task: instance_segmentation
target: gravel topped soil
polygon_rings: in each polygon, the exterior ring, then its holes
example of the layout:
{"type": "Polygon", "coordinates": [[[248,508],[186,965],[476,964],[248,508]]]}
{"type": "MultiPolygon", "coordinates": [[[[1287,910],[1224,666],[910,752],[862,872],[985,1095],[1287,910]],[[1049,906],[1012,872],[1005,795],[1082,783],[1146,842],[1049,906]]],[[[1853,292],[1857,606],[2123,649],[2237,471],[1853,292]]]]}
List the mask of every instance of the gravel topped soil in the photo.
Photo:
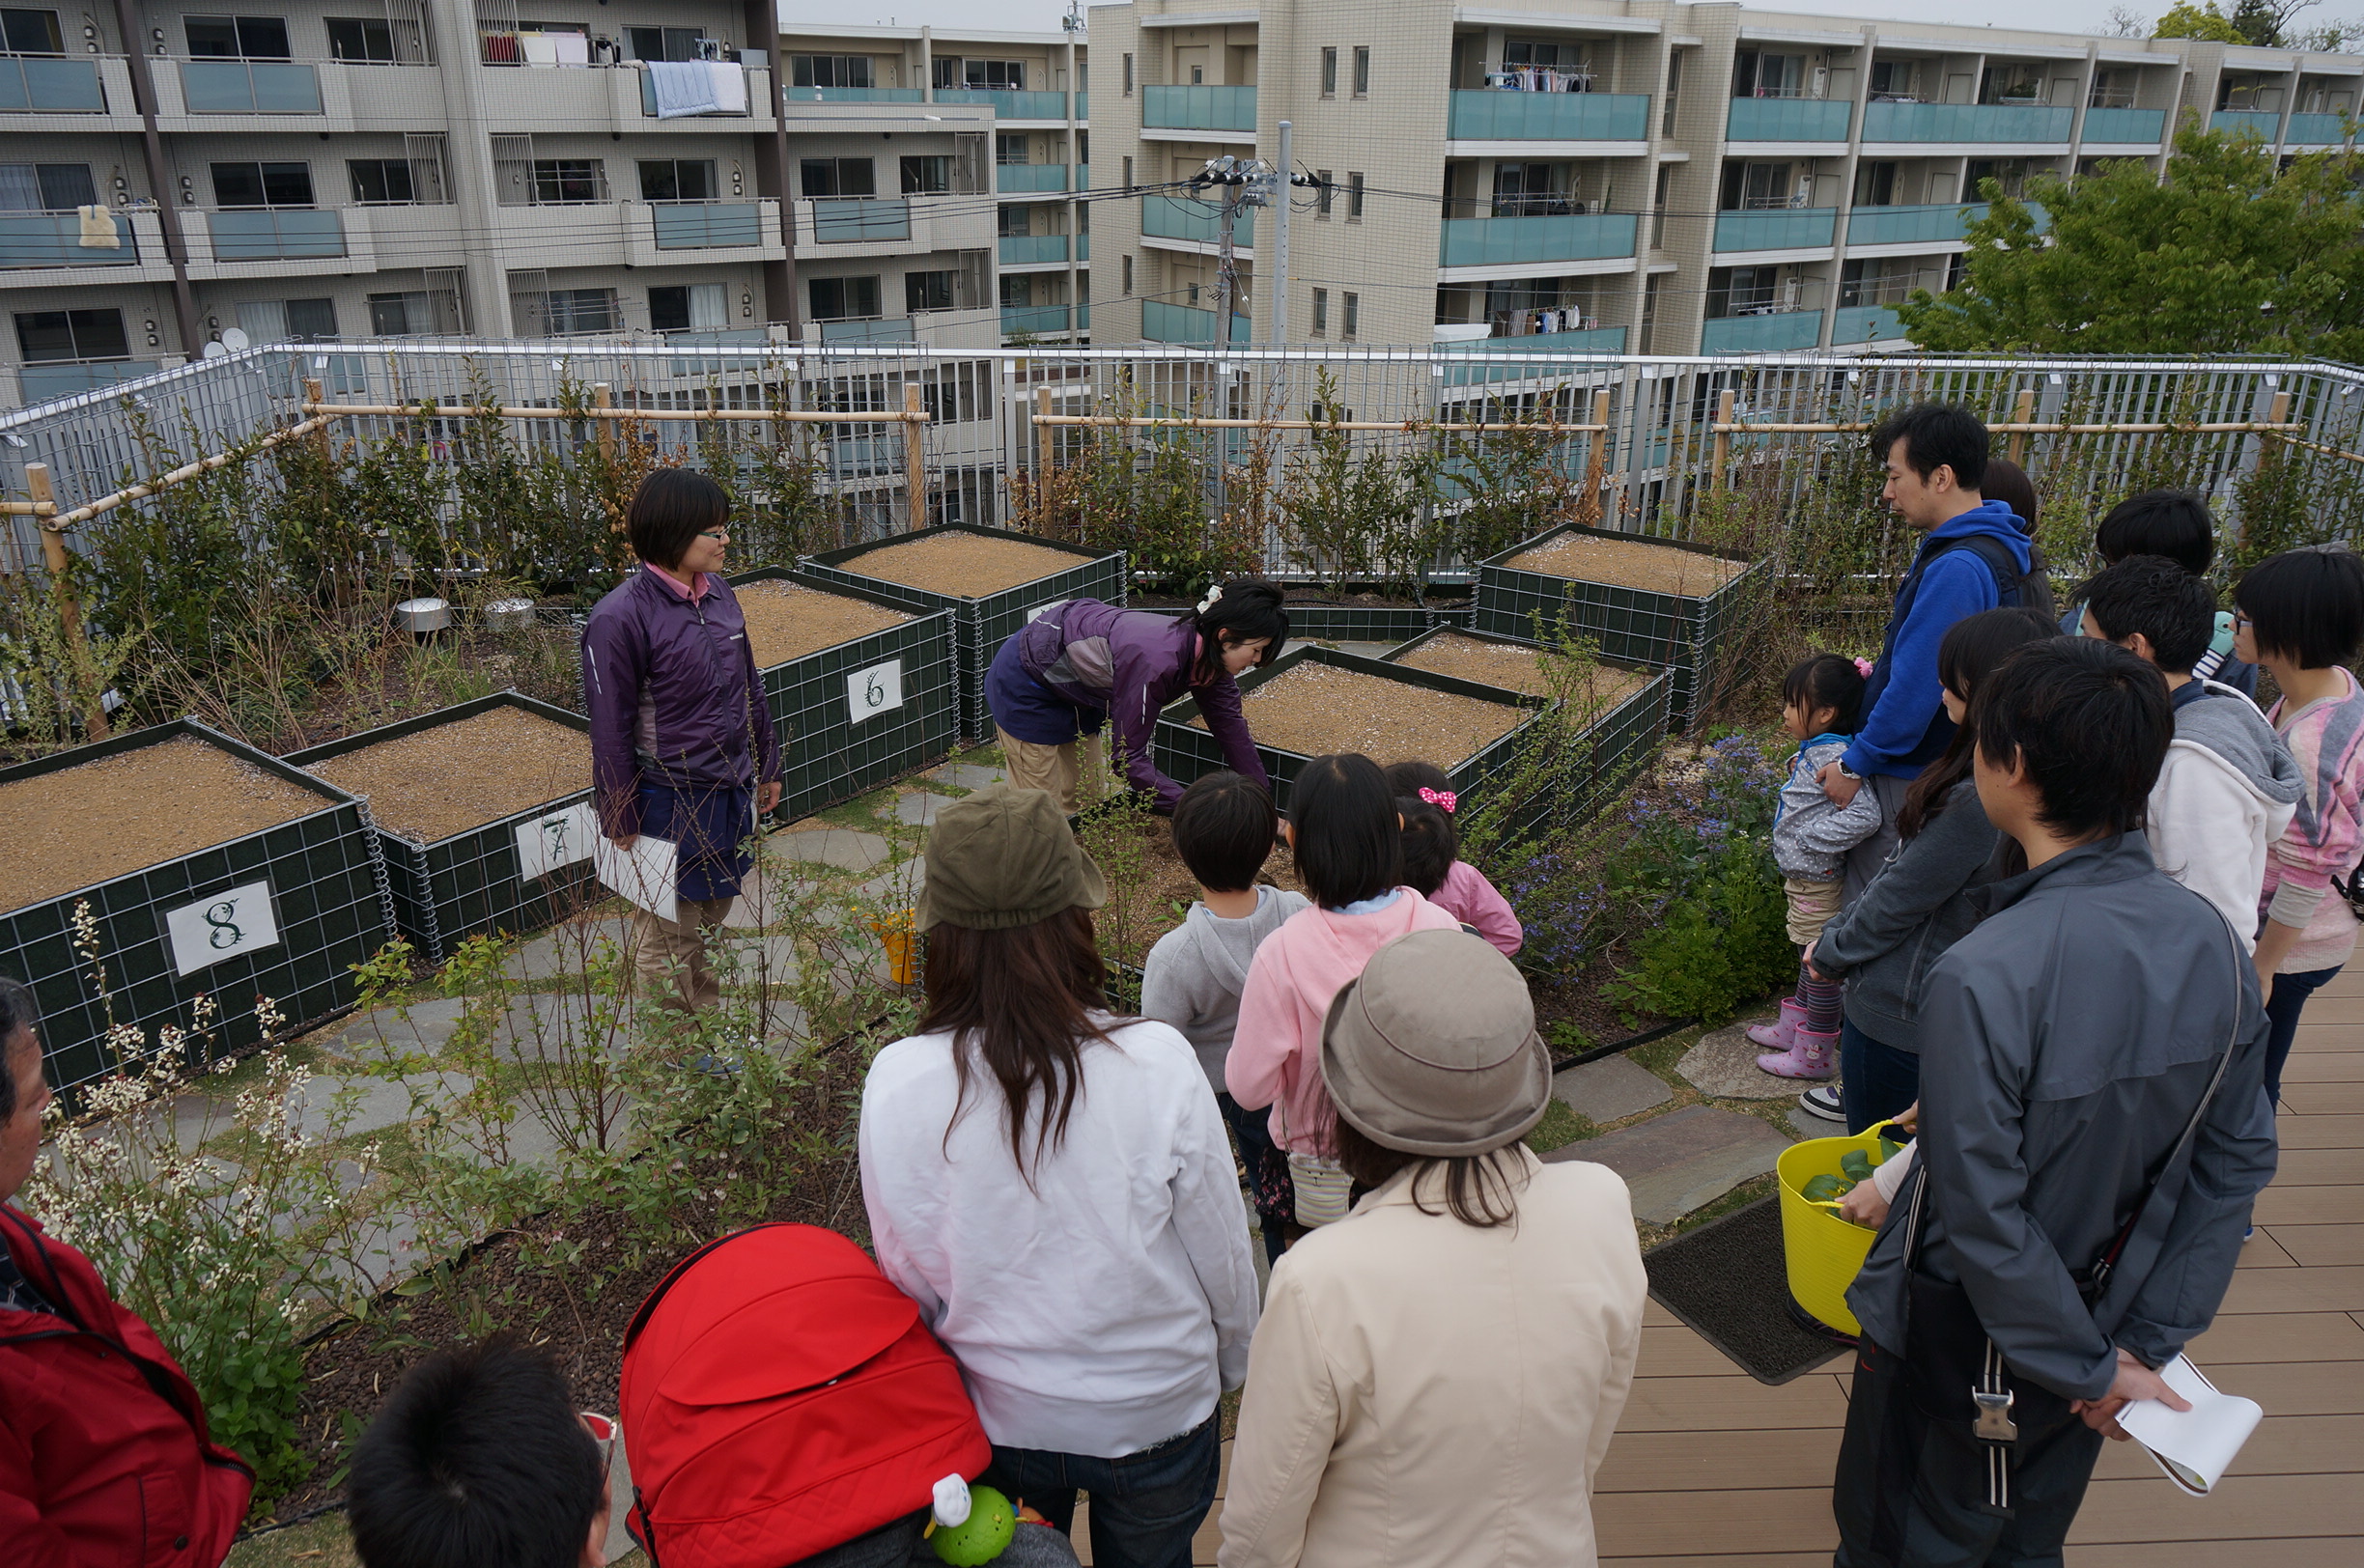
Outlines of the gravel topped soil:
{"type": "Polygon", "coordinates": [[[0,786],[0,841],[10,845],[9,874],[0,892],[0,913],[20,909],[330,808],[333,802],[193,737],[182,736],[150,746],[0,786]]]}
{"type": "MultiPolygon", "coordinates": [[[[1541,657],[1530,648],[1456,631],[1436,635],[1413,653],[1393,661],[1410,667],[1540,696],[1553,694],[1543,673],[1541,657]]],[[[1648,676],[1609,665],[1592,665],[1590,697],[1606,712],[1646,684],[1648,676]]]]}
{"type": "Polygon", "coordinates": [[[1730,561],[1642,540],[1607,539],[1586,535],[1570,535],[1511,558],[1508,567],[1549,575],[1693,597],[1706,597],[1748,569],[1748,563],[1730,561]]]}
{"type": "MultiPolygon", "coordinates": [[[[1449,770],[1520,724],[1529,710],[1309,661],[1289,670],[1243,694],[1244,714],[1253,735],[1263,744],[1309,756],[1361,751],[1385,766],[1401,760],[1425,760],[1449,770]]],[[[1193,718],[1192,724],[1206,729],[1204,718],[1193,718]]]]}
{"type": "Polygon", "coordinates": [[[519,709],[503,707],[309,765],[307,770],[351,793],[370,798],[372,819],[380,827],[428,844],[540,805],[587,787],[591,778],[590,738],[581,732],[519,709]]]}
{"type": "Polygon", "coordinates": [[[955,532],[880,547],[839,564],[840,570],[954,597],[980,598],[1083,564],[1083,558],[1066,551],[1012,540],[955,532]]]}
{"type": "Polygon", "coordinates": [[[858,599],[779,580],[763,580],[735,589],[746,625],[757,667],[770,667],[914,620],[912,615],[858,599]]]}

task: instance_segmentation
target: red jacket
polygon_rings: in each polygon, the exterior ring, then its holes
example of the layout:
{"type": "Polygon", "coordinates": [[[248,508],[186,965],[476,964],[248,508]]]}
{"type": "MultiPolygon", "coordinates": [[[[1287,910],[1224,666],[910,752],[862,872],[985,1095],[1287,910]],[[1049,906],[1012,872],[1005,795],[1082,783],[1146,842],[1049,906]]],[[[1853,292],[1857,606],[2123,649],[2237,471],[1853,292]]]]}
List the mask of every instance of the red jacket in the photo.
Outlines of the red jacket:
{"type": "Polygon", "coordinates": [[[0,1240],[26,1279],[59,1314],[0,1308],[0,1555],[11,1568],[219,1568],[248,1507],[254,1475],[236,1454],[209,1442],[202,1403],[189,1380],[144,1320],[113,1301],[90,1261],[14,1208],[0,1204],[0,1240]]]}

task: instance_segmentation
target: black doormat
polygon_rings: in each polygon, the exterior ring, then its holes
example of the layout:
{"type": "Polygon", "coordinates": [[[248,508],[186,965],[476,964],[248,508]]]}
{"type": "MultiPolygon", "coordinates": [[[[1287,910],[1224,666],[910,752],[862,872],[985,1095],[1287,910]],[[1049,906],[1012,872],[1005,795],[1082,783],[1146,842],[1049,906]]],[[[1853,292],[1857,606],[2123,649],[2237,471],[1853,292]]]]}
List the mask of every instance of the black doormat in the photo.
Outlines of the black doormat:
{"type": "Polygon", "coordinates": [[[1758,1381],[1776,1386],[1842,1356],[1850,1344],[1826,1329],[1801,1327],[1806,1316],[1791,1302],[1787,1280],[1778,1193],[1752,1204],[1652,1249],[1645,1257],[1650,1296],[1758,1381]]]}

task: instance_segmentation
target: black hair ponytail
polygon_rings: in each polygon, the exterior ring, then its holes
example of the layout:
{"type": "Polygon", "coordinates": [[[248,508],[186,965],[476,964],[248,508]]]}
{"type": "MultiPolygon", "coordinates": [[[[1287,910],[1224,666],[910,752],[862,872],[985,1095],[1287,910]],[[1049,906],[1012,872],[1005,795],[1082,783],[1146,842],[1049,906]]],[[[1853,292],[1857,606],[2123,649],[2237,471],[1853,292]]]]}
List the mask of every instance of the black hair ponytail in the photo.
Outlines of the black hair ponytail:
{"type": "Polygon", "coordinates": [[[1193,624],[1203,641],[1193,671],[1193,685],[1207,685],[1222,675],[1224,632],[1233,644],[1269,638],[1257,664],[1269,664],[1281,654],[1289,633],[1289,619],[1283,604],[1283,591],[1276,584],[1256,580],[1238,580],[1213,588],[1193,616],[1193,624]]]}

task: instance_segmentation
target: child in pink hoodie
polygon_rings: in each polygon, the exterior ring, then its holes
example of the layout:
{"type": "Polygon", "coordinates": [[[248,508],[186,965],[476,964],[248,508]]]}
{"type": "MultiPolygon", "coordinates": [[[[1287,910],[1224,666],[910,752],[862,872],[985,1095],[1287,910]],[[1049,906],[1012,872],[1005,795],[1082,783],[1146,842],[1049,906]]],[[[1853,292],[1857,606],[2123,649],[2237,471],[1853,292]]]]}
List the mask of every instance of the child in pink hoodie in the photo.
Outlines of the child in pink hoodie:
{"type": "Polygon", "coordinates": [[[1523,945],[1523,926],[1505,898],[1478,869],[1458,857],[1457,829],[1453,821],[1457,798],[1444,770],[1429,762],[1407,761],[1390,765],[1385,771],[1404,818],[1405,882],[1507,956],[1515,957],[1523,945]]]}
{"type": "Polygon", "coordinates": [[[1299,876],[1315,905],[1293,915],[1256,948],[1242,993],[1236,1028],[1224,1067],[1225,1087],[1244,1108],[1272,1106],[1271,1134],[1300,1170],[1300,1220],[1309,1223],[1307,1162],[1327,1163],[1333,1155],[1334,1111],[1318,1065],[1324,1022],[1331,1002],[1379,947],[1417,929],[1453,929],[1456,919],[1402,882],[1401,823],[1392,787],[1376,763],[1359,753],[1314,758],[1295,778],[1285,834],[1292,847],[1299,876]]]}

